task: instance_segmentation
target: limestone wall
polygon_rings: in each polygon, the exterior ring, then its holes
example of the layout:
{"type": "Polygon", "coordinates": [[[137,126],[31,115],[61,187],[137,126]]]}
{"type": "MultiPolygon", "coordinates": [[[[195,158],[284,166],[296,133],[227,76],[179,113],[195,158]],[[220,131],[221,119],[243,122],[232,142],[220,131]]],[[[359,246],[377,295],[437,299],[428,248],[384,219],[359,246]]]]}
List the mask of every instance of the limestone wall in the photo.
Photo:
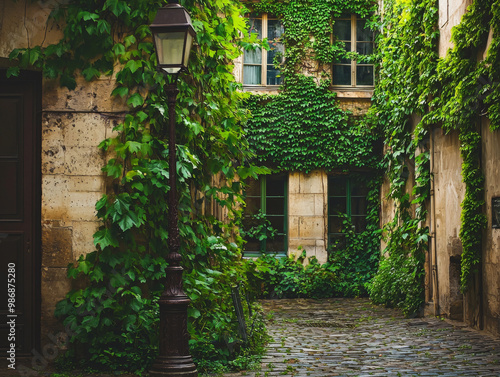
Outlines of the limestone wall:
{"type": "Polygon", "coordinates": [[[485,212],[487,216],[488,222],[487,228],[484,234],[483,255],[483,294],[484,328],[493,333],[499,335],[500,330],[500,229],[492,227],[492,198],[496,197],[500,197],[500,151],[498,147],[500,144],[500,131],[491,132],[489,129],[489,121],[484,119],[482,125],[482,130],[483,140],[482,144],[483,158],[482,164],[485,175],[485,212]]]}
{"type": "MultiPolygon", "coordinates": [[[[42,99],[41,134],[42,196],[41,231],[42,237],[41,252],[41,345],[45,345],[47,333],[53,331],[58,325],[54,315],[55,305],[71,288],[71,283],[66,276],[67,265],[77,260],[80,255],[94,251],[93,234],[99,226],[96,216],[95,205],[105,191],[105,183],[101,168],[105,165],[106,157],[98,148],[99,142],[112,135],[112,127],[123,117],[126,106],[120,101],[109,97],[115,85],[113,78],[107,77],[89,83],[78,79],[76,90],[61,89],[58,81],[43,80],[42,89],[42,99]]],[[[47,23],[47,17],[56,4],[55,0],[28,2],[25,11],[25,2],[16,2],[9,0],[0,0],[0,66],[6,67],[10,64],[6,59],[13,48],[31,47],[42,44],[46,46],[58,40],[62,27],[51,22],[47,23]]]]}
{"type": "Polygon", "coordinates": [[[327,254],[326,250],[327,240],[327,178],[326,172],[317,170],[307,174],[298,172],[290,173],[289,178],[288,219],[288,253],[296,255],[300,254],[297,247],[302,246],[306,251],[308,257],[315,256],[321,264],[327,262],[327,254]]]}

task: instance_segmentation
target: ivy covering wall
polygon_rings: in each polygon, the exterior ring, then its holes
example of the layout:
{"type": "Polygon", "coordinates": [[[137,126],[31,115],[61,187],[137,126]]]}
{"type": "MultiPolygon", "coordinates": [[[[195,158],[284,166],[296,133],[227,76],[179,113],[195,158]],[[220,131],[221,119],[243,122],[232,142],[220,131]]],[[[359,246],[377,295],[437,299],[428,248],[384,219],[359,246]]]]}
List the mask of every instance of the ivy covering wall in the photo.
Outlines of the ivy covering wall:
{"type": "MultiPolygon", "coordinates": [[[[109,181],[109,190],[95,206],[103,227],[93,236],[96,251],[82,257],[68,268],[68,276],[82,282],[57,305],[56,316],[62,320],[72,334],[64,360],[74,366],[93,369],[146,371],[158,352],[158,297],[162,290],[168,251],[167,197],[168,193],[168,116],[165,87],[169,79],[156,70],[155,55],[149,26],[164,1],[73,0],[52,12],[48,22],[60,23],[63,35],[58,43],[13,51],[10,57],[19,63],[8,72],[15,76],[22,69],[41,69],[46,80],[58,80],[61,85],[73,90],[81,76],[89,81],[104,75],[114,75],[117,83],[112,95],[123,99],[130,109],[114,130],[115,137],[104,140],[100,146],[110,158],[103,171],[109,181]]],[[[197,35],[189,66],[189,74],[180,75],[178,83],[179,95],[176,103],[179,219],[184,272],[184,287],[192,302],[188,312],[191,351],[199,370],[226,370],[231,367],[243,368],[254,359],[265,339],[265,331],[260,320],[256,320],[252,337],[248,343],[239,348],[237,325],[230,291],[232,286],[245,279],[244,265],[241,261],[241,239],[234,236],[241,211],[241,185],[235,177],[246,178],[267,171],[253,165],[241,124],[247,115],[240,105],[242,96],[232,73],[232,61],[240,55],[242,43],[251,43],[240,2],[232,0],[182,1],[190,13],[197,35]],[[214,200],[227,212],[227,221],[222,221],[201,210],[206,202],[214,200]],[[225,177],[220,185],[213,184],[215,176],[225,177]]]]}
{"type": "Polygon", "coordinates": [[[428,140],[431,127],[441,127],[445,132],[458,131],[462,161],[462,175],[466,190],[462,206],[460,237],[463,248],[461,260],[461,291],[466,292],[479,266],[482,247],[482,233],[486,225],[484,210],[484,180],[480,161],[481,155],[480,116],[487,115],[491,122],[491,131],[499,128],[498,86],[492,83],[498,82],[499,12],[499,0],[473,1],[458,26],[453,28],[452,39],[454,46],[444,58],[438,58],[438,2],[434,0],[418,1],[384,0],[382,30],[379,40],[379,56],[381,67],[370,117],[385,135],[387,176],[390,182],[390,196],[397,208],[394,220],[385,226],[387,245],[385,255],[373,284],[371,296],[374,301],[400,307],[408,314],[418,310],[423,302],[424,255],[427,249],[428,229],[425,224],[430,185],[428,140]],[[485,50],[490,28],[493,32],[493,39],[484,61],[480,58],[485,50]],[[415,185],[411,187],[409,180],[411,165],[415,166],[415,185]],[[410,121],[412,115],[420,115],[420,121],[413,125],[410,121]]]}

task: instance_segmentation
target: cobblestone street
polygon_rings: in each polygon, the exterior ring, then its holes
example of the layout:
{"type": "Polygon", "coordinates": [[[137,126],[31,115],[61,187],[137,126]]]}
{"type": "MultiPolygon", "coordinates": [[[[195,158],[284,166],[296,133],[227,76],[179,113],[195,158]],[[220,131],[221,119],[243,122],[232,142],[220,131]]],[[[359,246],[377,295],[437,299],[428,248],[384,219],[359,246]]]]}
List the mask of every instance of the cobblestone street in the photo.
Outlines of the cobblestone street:
{"type": "Polygon", "coordinates": [[[366,299],[331,299],[323,300],[298,299],[294,300],[270,300],[262,302],[266,313],[275,312],[269,326],[269,332],[273,339],[269,345],[260,370],[235,374],[228,374],[224,376],[249,376],[254,377],[277,376],[313,376],[317,377],[342,376],[500,376],[500,339],[436,318],[405,318],[397,311],[373,305],[366,299]]]}

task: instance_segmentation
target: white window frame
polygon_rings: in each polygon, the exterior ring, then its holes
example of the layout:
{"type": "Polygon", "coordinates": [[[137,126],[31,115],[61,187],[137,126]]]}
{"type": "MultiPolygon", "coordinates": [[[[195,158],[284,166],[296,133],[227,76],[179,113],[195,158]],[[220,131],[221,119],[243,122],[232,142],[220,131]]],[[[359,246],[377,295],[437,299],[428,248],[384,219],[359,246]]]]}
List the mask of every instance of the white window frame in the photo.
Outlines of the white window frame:
{"type": "MultiPolygon", "coordinates": [[[[267,85],[267,66],[268,50],[264,49],[261,49],[261,79],[260,84],[245,84],[244,69],[245,66],[257,66],[260,64],[245,64],[244,57],[243,57],[241,75],[241,81],[245,87],[250,88],[259,88],[266,87],[273,88],[277,88],[282,84],[272,85],[267,85]]],[[[253,18],[257,19],[261,19],[262,23],[262,39],[268,38],[268,21],[273,20],[279,20],[279,17],[271,17],[266,13],[261,13],[256,16],[251,15],[247,16],[248,19],[253,18]]]]}
{"type": "MultiPolygon", "coordinates": [[[[332,81],[333,87],[338,88],[348,88],[373,89],[375,81],[375,69],[374,64],[359,63],[355,60],[351,60],[350,63],[332,63],[332,81]],[[333,69],[334,66],[347,66],[350,65],[351,70],[351,84],[337,84],[333,83],[334,78],[333,77],[334,74],[333,69]],[[373,67],[373,84],[369,85],[357,85],[357,75],[356,71],[358,66],[369,66],[373,67]]],[[[351,28],[351,40],[344,40],[336,39],[339,41],[350,43],[351,47],[350,52],[356,52],[357,44],[357,20],[363,21],[364,19],[360,18],[357,14],[350,14],[351,28]]],[[[334,18],[334,22],[337,20],[346,20],[349,18],[341,16],[334,18]]],[[[332,37],[335,38],[335,35],[332,37]]]]}

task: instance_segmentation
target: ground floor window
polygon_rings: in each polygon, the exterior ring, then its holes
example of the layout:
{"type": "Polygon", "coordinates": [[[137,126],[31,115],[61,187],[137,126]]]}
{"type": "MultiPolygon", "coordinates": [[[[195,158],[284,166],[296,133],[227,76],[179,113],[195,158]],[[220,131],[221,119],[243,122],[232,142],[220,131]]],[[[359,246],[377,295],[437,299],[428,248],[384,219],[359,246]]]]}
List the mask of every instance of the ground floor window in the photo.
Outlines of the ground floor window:
{"type": "Polygon", "coordinates": [[[287,251],[287,203],[288,175],[273,175],[269,176],[263,176],[256,180],[249,180],[246,192],[246,207],[244,211],[243,224],[243,229],[251,234],[244,237],[247,242],[244,248],[244,256],[250,257],[254,256],[258,256],[263,253],[276,254],[282,256],[286,255],[287,251]],[[266,219],[274,230],[273,232],[267,231],[266,219]]]}
{"type": "Polygon", "coordinates": [[[367,200],[368,189],[364,183],[358,180],[348,176],[329,176],[328,181],[328,241],[330,247],[337,245],[341,247],[344,242],[344,219],[346,215],[349,218],[356,233],[360,233],[366,230],[367,200]]]}

